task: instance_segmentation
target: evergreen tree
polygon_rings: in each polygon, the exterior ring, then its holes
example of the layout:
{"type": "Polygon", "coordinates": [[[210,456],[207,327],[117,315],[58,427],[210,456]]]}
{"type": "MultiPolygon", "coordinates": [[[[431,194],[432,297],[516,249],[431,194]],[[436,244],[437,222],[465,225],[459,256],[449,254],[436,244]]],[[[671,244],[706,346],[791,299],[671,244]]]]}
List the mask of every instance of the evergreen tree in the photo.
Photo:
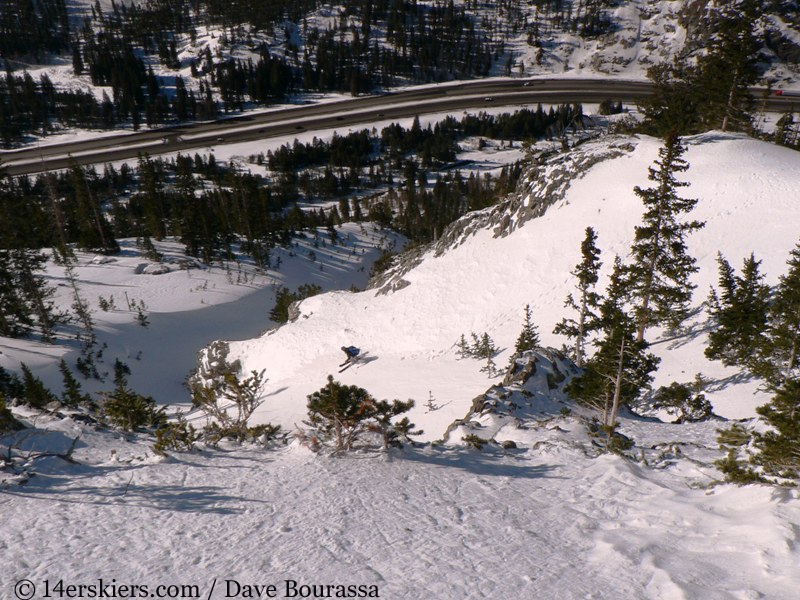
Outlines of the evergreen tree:
{"type": "Polygon", "coordinates": [[[375,401],[372,417],[375,423],[369,427],[379,433],[382,439],[384,450],[392,446],[401,446],[401,438],[407,438],[411,435],[419,435],[424,433],[420,430],[412,430],[416,426],[406,417],[396,422],[392,420],[410,410],[415,404],[413,400],[404,401],[394,400],[391,404],[388,400],[375,401]]]}
{"type": "Polygon", "coordinates": [[[772,386],[779,387],[789,380],[800,377],[800,361],[797,356],[800,351],[800,242],[791,252],[787,263],[789,267],[788,272],[781,276],[769,309],[765,347],[763,353],[764,359],[761,373],[772,386]]]}
{"type": "Polygon", "coordinates": [[[697,90],[692,81],[693,69],[680,60],[676,59],[671,63],[660,63],[648,68],[647,75],[653,85],[653,93],[638,103],[643,116],[641,128],[644,132],[655,136],[664,137],[671,133],[682,135],[697,133],[702,130],[698,105],[697,90]]]}
{"type": "Polygon", "coordinates": [[[89,395],[82,392],[80,385],[73,375],[62,357],[59,363],[59,370],[62,374],[63,388],[61,402],[65,405],[74,408],[82,404],[90,403],[91,399],[89,395]]]}
{"type": "Polygon", "coordinates": [[[38,273],[44,268],[46,257],[38,251],[21,248],[7,250],[0,249],[0,335],[11,337],[24,337],[38,327],[45,342],[52,341],[55,325],[63,319],[63,315],[57,313],[51,298],[55,292],[38,273]]]}
{"type": "Polygon", "coordinates": [[[698,373],[693,384],[686,384],[674,382],[667,386],[663,386],[656,390],[651,400],[653,409],[664,410],[669,414],[677,417],[676,423],[694,422],[710,418],[713,414],[713,407],[702,392],[706,383],[698,373]]]}
{"type": "Polygon", "coordinates": [[[58,400],[54,394],[46,387],[39,377],[35,376],[27,365],[22,362],[21,367],[23,374],[22,380],[24,387],[24,393],[23,400],[28,406],[38,409],[44,409],[51,403],[58,400]]]}
{"type": "Polygon", "coordinates": [[[16,374],[7,370],[0,366],[0,393],[7,399],[21,399],[24,395],[25,388],[22,382],[16,374]]]}
{"type": "Polygon", "coordinates": [[[308,419],[307,424],[315,429],[319,438],[323,441],[331,442],[335,452],[349,451],[356,439],[367,427],[367,420],[374,415],[375,401],[366,390],[353,385],[348,386],[334,380],[332,375],[329,375],[327,385],[307,397],[308,419]]]}
{"type": "Polygon", "coordinates": [[[771,402],[756,409],[759,415],[774,429],[763,433],[754,432],[754,443],[759,452],[753,457],[753,462],[762,466],[765,472],[774,476],[796,478],[800,472],[800,379],[785,379],[777,390],[771,402]]]}
{"type": "Polygon", "coordinates": [[[596,329],[598,325],[596,312],[600,302],[600,296],[594,290],[598,280],[600,265],[600,251],[596,245],[597,235],[592,227],[587,227],[585,237],[581,245],[582,260],[571,273],[578,281],[578,290],[579,296],[577,302],[570,293],[565,302],[565,306],[578,312],[577,320],[565,318],[555,326],[554,333],[564,335],[574,340],[573,358],[577,366],[582,367],[584,363],[586,352],[585,348],[588,334],[596,329]]]}
{"type": "Polygon", "coordinates": [[[0,434],[10,431],[16,431],[24,428],[24,426],[15,419],[11,411],[7,408],[5,395],[0,388],[0,434]]]}
{"type": "Polygon", "coordinates": [[[754,373],[758,373],[762,364],[761,359],[767,341],[766,334],[771,292],[770,287],[764,283],[764,275],[759,272],[760,263],[752,253],[744,262],[741,275],[737,275],[722,255],[718,255],[720,294],[713,291],[709,303],[709,313],[716,326],[708,333],[708,345],[704,352],[707,358],[720,361],[729,366],[736,365],[745,367],[754,373]]]}
{"type": "Polygon", "coordinates": [[[636,322],[626,309],[627,291],[623,265],[617,256],[606,294],[599,311],[600,339],[596,342],[597,352],[586,362],[584,374],[572,380],[565,389],[569,395],[578,400],[602,410],[604,426],[613,428],[620,406],[636,399],[652,380],[652,374],[658,363],[658,358],[647,352],[648,342],[636,338],[636,322]]]}
{"type": "Polygon", "coordinates": [[[249,419],[255,411],[263,402],[262,391],[265,383],[264,370],[260,372],[253,370],[248,378],[239,379],[238,373],[240,366],[237,360],[233,365],[229,365],[223,360],[220,365],[221,371],[207,384],[195,383],[192,387],[192,403],[216,421],[212,428],[217,437],[230,437],[240,442],[248,438],[249,427],[249,419]]]}
{"type": "Polygon", "coordinates": [[[749,88],[758,81],[757,61],[760,44],[755,31],[759,24],[761,7],[757,0],[722,0],[709,10],[710,34],[706,53],[698,59],[696,74],[692,82],[698,100],[700,116],[706,129],[720,128],[723,132],[731,128],[742,131],[749,131],[751,118],[747,112],[751,101],[749,88]]]}
{"type": "Polygon", "coordinates": [[[693,65],[678,57],[671,63],[660,63],[648,69],[648,77],[654,84],[654,93],[639,104],[644,116],[642,128],[646,133],[662,136],[670,132],[684,135],[713,129],[749,131],[751,118],[748,112],[752,99],[748,89],[758,81],[758,55],[760,44],[756,32],[759,25],[760,7],[757,0],[722,0],[713,4],[708,4],[705,22],[708,32],[705,52],[693,65]]]}
{"type": "Polygon", "coordinates": [[[118,359],[115,363],[115,388],[110,392],[103,392],[101,395],[103,399],[103,408],[105,415],[113,425],[123,430],[132,432],[147,427],[153,427],[157,428],[165,425],[167,420],[164,408],[156,408],[156,403],[152,397],[139,394],[128,387],[126,375],[131,371],[123,364],[118,359]]]}
{"type": "Polygon", "coordinates": [[[697,271],[694,258],[687,253],[685,238],[688,234],[703,227],[704,223],[697,221],[680,222],[678,217],[693,210],[697,200],[680,198],[676,190],[689,184],[676,179],[676,174],[687,170],[690,166],[682,157],[686,150],[677,135],[671,134],[666,138],[654,167],[650,167],[648,179],[655,182],[656,186],[644,189],[637,186],[633,190],[642,200],[645,207],[642,225],[636,227],[634,241],[631,251],[634,261],[628,268],[629,283],[634,302],[634,313],[637,329],[636,340],[641,343],[646,329],[658,324],[666,324],[676,328],[686,317],[694,286],[689,280],[690,276],[697,271]]]}
{"type": "Polygon", "coordinates": [[[515,345],[515,354],[518,355],[526,351],[535,349],[540,343],[536,326],[533,322],[530,306],[528,303],[525,307],[525,316],[522,330],[517,339],[515,345]]]}
{"type": "Polygon", "coordinates": [[[70,167],[71,187],[74,194],[74,199],[70,206],[72,215],[76,219],[78,231],[77,241],[80,248],[90,250],[95,250],[107,253],[119,252],[119,247],[111,232],[110,226],[103,215],[101,205],[96,195],[92,190],[84,168],[74,162],[70,167]]]}

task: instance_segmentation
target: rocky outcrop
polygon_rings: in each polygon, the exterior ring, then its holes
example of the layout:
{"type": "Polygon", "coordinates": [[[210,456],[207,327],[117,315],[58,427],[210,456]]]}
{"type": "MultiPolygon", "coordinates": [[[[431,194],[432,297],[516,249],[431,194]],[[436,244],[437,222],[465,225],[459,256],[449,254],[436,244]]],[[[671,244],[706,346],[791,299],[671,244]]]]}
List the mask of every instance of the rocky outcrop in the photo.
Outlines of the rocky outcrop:
{"type": "Polygon", "coordinates": [[[529,221],[542,216],[552,206],[563,200],[572,182],[584,176],[594,165],[630,152],[636,147],[636,138],[628,136],[606,136],[601,138],[584,140],[581,144],[563,152],[551,149],[533,155],[530,165],[520,180],[516,191],[495,206],[469,213],[449,226],[437,241],[424,247],[418,247],[402,255],[393,267],[369,283],[371,289],[376,289],[378,294],[392,293],[410,284],[403,276],[422,262],[427,255],[439,256],[461,244],[478,231],[491,230],[495,238],[509,235],[529,221]]]}
{"type": "MultiPolygon", "coordinates": [[[[564,388],[569,381],[582,371],[560,351],[550,348],[538,348],[514,357],[501,384],[492,386],[485,393],[474,398],[470,410],[464,418],[456,421],[449,426],[444,436],[446,442],[457,429],[462,435],[469,431],[481,431],[481,437],[489,439],[501,428],[510,423],[557,415],[569,404],[564,388]]],[[[454,440],[460,439],[460,435],[454,435],[454,440]]]]}

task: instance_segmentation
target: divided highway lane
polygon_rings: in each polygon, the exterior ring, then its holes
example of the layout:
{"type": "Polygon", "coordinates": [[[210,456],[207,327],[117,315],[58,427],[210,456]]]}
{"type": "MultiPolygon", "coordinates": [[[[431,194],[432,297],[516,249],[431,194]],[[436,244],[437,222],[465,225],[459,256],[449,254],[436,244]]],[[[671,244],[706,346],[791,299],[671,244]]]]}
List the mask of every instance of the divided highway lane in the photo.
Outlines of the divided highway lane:
{"type": "MultiPolygon", "coordinates": [[[[177,127],[89,139],[76,142],[0,152],[0,162],[11,176],[67,168],[72,160],[82,164],[99,164],[135,158],[140,154],[156,155],[181,151],[188,151],[215,145],[291,136],[304,131],[314,131],[344,126],[367,125],[380,120],[408,118],[416,115],[500,106],[546,103],[599,102],[608,98],[625,102],[634,102],[648,95],[653,87],[649,83],[607,79],[512,79],[465,81],[320,104],[310,104],[259,113],[253,113],[206,123],[187,124],[177,127]]],[[[800,97],[771,95],[766,106],[771,110],[787,110],[800,104],[800,97]]],[[[763,97],[763,90],[753,90],[756,98],[763,97]]]]}

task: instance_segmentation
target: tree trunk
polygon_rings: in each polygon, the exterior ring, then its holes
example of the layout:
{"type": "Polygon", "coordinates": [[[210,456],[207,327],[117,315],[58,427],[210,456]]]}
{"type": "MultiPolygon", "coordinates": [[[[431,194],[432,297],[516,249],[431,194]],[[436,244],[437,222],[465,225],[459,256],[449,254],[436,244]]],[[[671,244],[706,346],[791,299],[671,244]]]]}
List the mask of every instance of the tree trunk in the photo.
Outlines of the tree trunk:
{"type": "Polygon", "coordinates": [[[734,108],[733,103],[737,83],[738,73],[738,68],[734,70],[732,82],[727,101],[725,114],[722,122],[721,129],[723,132],[727,131],[730,119],[734,108]]]}
{"type": "Polygon", "coordinates": [[[575,358],[575,362],[578,367],[583,367],[584,350],[585,326],[587,307],[587,289],[582,289],[581,305],[578,324],[578,334],[576,339],[575,358]]]}
{"type": "Polygon", "coordinates": [[[795,328],[795,334],[792,340],[792,344],[789,358],[787,362],[786,369],[784,376],[784,384],[790,379],[791,373],[795,365],[797,357],[798,336],[800,335],[800,331],[798,331],[798,328],[795,328]]]}
{"type": "Polygon", "coordinates": [[[620,348],[617,373],[615,383],[613,401],[610,422],[606,424],[610,427],[612,427],[616,421],[621,399],[621,387],[623,378],[624,366],[625,340],[623,336],[620,348]]]}

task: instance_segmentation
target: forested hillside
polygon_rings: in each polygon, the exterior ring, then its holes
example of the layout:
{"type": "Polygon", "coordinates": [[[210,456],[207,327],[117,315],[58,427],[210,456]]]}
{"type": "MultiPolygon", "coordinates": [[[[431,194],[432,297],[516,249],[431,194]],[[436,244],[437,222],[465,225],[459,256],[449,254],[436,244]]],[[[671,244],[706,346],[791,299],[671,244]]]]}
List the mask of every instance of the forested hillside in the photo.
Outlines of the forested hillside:
{"type": "Polygon", "coordinates": [[[6,71],[0,78],[0,138],[5,146],[21,143],[29,136],[69,126],[106,129],[209,119],[231,111],[283,101],[292,94],[312,92],[358,94],[380,91],[398,85],[490,76],[526,76],[550,73],[596,74],[644,78],[649,67],[679,59],[689,66],[728,31],[727,19],[731,10],[749,17],[744,21],[754,42],[747,50],[758,79],[778,85],[796,84],[800,70],[800,17],[796,3],[786,1],[744,0],[711,4],[696,1],[632,3],[606,0],[462,1],[345,0],[336,4],[310,0],[289,3],[274,1],[160,0],[122,1],[8,0],[0,11],[0,54],[6,71]]]}

